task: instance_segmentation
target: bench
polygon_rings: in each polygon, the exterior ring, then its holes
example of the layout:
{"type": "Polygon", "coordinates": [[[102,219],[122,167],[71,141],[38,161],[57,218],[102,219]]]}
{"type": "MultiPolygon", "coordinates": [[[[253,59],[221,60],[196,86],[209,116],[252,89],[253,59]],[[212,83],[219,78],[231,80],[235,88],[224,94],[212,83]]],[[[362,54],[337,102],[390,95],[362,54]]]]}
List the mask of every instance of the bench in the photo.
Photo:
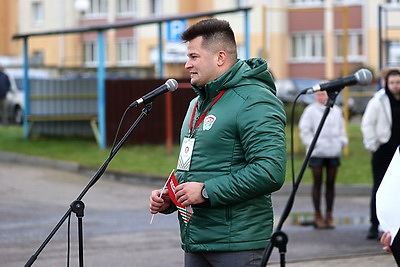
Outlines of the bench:
{"type": "Polygon", "coordinates": [[[100,144],[100,136],[98,128],[98,117],[95,115],[28,115],[26,119],[29,123],[28,134],[29,137],[31,134],[32,129],[35,122],[41,122],[45,121],[49,122],[54,121],[87,121],[89,122],[95,138],[98,144],[100,144]]]}
{"type": "Polygon", "coordinates": [[[98,127],[98,110],[97,83],[97,79],[30,79],[29,102],[29,109],[26,118],[28,127],[27,132],[28,137],[44,135],[69,136],[93,134],[98,144],[100,144],[100,133],[98,127]]]}

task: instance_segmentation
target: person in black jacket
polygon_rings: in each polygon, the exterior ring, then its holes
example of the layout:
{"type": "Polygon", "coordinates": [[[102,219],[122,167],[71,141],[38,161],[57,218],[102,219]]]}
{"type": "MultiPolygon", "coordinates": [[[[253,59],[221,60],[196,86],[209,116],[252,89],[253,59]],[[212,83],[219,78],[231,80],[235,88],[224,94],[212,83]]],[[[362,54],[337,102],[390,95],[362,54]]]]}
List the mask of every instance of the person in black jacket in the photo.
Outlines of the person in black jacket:
{"type": "Polygon", "coordinates": [[[2,118],[2,122],[5,126],[8,122],[8,105],[6,97],[8,92],[10,91],[11,85],[10,81],[2,66],[0,66],[0,110],[2,118]]]}
{"type": "Polygon", "coordinates": [[[372,156],[371,161],[373,176],[373,185],[371,194],[370,209],[370,219],[371,225],[368,231],[367,239],[379,239],[379,221],[376,214],[376,193],[391,161],[392,156],[397,148],[400,144],[400,71],[396,69],[392,69],[387,74],[385,78],[385,87],[376,92],[368,103],[362,118],[361,127],[364,145],[366,149],[370,151],[372,156]]]}

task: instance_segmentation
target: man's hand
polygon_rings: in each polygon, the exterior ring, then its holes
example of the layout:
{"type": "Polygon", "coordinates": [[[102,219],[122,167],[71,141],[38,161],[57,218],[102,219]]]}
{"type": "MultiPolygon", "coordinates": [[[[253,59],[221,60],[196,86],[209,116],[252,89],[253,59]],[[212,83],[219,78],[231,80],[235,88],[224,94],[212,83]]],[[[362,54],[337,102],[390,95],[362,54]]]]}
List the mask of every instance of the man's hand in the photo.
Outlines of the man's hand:
{"type": "Polygon", "coordinates": [[[185,207],[194,204],[199,204],[205,202],[205,200],[201,195],[201,191],[204,184],[205,183],[193,182],[189,182],[178,185],[176,188],[175,193],[177,201],[185,207]]]}
{"type": "Polygon", "coordinates": [[[380,240],[381,244],[382,244],[384,245],[383,249],[387,252],[391,253],[392,252],[390,246],[391,237],[390,232],[385,232],[382,236],[380,240]]]}
{"type": "Polygon", "coordinates": [[[152,191],[150,198],[150,213],[155,214],[162,211],[166,210],[171,204],[172,201],[171,200],[168,194],[168,189],[165,189],[160,198],[161,189],[157,190],[152,191]]]}

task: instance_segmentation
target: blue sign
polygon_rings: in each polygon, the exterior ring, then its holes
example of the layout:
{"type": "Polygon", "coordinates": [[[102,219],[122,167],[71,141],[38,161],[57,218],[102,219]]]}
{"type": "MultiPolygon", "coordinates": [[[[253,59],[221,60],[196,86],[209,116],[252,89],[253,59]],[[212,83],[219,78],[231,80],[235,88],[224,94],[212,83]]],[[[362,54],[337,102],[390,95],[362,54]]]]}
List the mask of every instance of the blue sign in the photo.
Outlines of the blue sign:
{"type": "Polygon", "coordinates": [[[167,41],[170,42],[180,42],[181,40],[180,35],[181,37],[181,35],[187,27],[187,21],[182,19],[182,20],[167,21],[167,41]]]}

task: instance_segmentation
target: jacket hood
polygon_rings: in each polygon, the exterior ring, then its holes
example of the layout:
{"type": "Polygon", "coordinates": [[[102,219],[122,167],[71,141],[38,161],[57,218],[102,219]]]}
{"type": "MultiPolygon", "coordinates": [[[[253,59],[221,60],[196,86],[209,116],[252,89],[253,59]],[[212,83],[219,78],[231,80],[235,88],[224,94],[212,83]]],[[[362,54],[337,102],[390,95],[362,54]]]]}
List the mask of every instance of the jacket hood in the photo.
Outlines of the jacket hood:
{"type": "MultiPolygon", "coordinates": [[[[205,88],[212,98],[216,94],[222,90],[240,86],[253,85],[251,86],[257,85],[265,88],[270,91],[276,96],[276,88],[271,74],[268,69],[268,64],[264,59],[260,58],[252,58],[250,59],[242,60],[238,60],[227,72],[222,75],[217,79],[206,84],[205,88]]],[[[205,89],[194,87],[193,88],[197,94],[202,95],[202,91],[205,89]]]]}

